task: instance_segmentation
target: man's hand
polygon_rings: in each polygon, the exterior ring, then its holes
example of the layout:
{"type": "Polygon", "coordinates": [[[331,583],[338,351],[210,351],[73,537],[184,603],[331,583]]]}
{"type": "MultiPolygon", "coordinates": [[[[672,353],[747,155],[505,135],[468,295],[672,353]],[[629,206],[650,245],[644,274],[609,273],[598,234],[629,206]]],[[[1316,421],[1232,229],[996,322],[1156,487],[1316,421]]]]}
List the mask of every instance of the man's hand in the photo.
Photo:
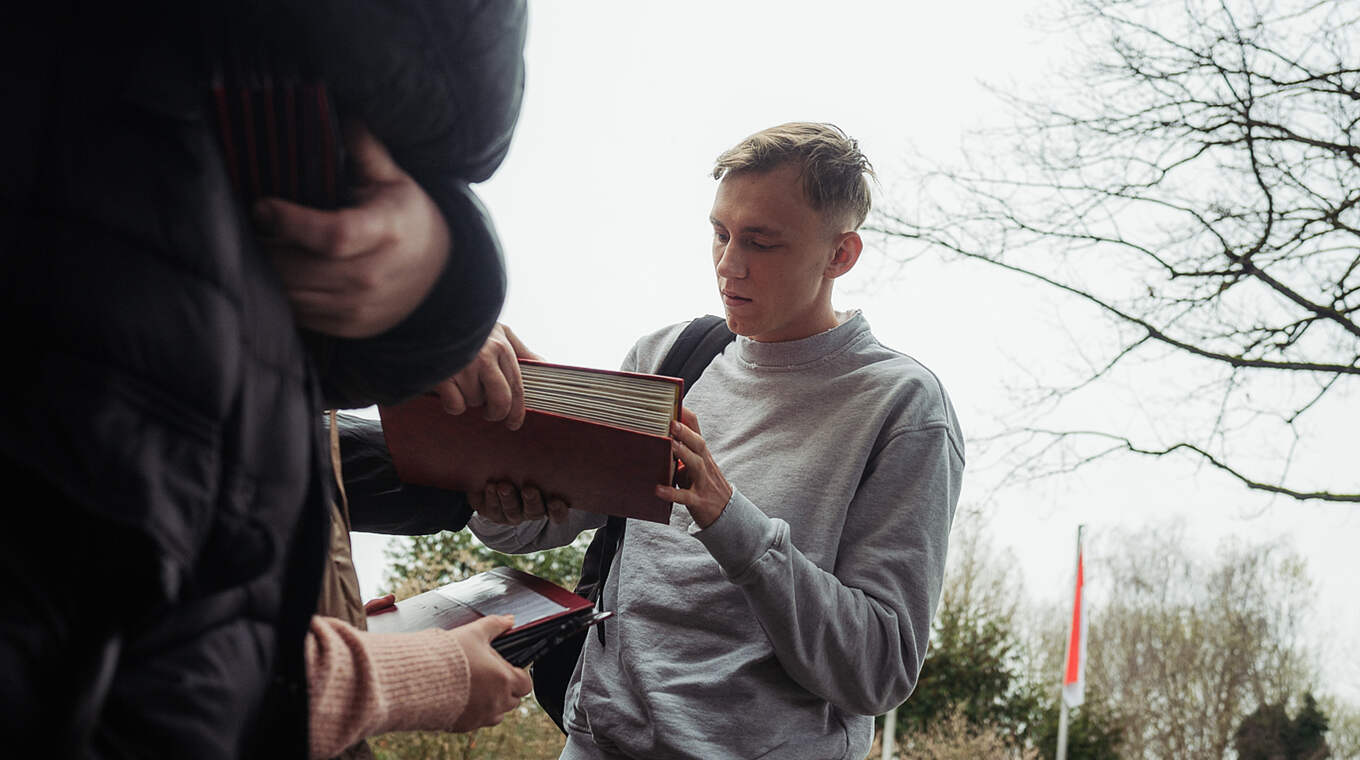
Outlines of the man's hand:
{"type": "Polygon", "coordinates": [[[469,492],[467,496],[469,504],[483,518],[499,524],[515,525],[528,520],[538,520],[547,517],[553,522],[560,524],[567,520],[569,505],[560,498],[552,497],[545,500],[538,488],[527,484],[522,491],[509,482],[487,482],[482,493],[469,492]]]}
{"type": "Polygon", "coordinates": [[[660,485],[656,487],[656,494],[659,498],[686,506],[695,522],[701,529],[706,528],[719,517],[731,498],[733,489],[720,470],[700,433],[697,416],[685,407],[681,413],[681,419],[672,423],[673,453],[683,463],[689,482],[688,487],[682,488],[660,485]]]}
{"type": "Polygon", "coordinates": [[[276,197],[257,201],[254,214],[263,247],[280,274],[299,325],[317,332],[345,338],[368,338],[396,326],[424,300],[439,277],[449,256],[450,232],[441,211],[419,185],[395,164],[387,150],[364,126],[346,124],[345,141],[358,170],[357,206],[328,211],[305,207],[276,197]]]}
{"type": "Polygon", "coordinates": [[[469,665],[469,699],[466,708],[451,728],[454,732],[466,732],[479,728],[498,724],[506,713],[519,705],[522,698],[532,690],[532,682],[527,672],[511,665],[494,650],[489,642],[514,626],[512,615],[490,616],[450,631],[459,641],[469,665]]]}
{"type": "Polygon", "coordinates": [[[523,424],[525,413],[523,399],[523,386],[517,358],[537,359],[541,358],[526,347],[508,326],[498,323],[477,355],[464,369],[436,387],[446,411],[457,416],[474,407],[483,407],[483,418],[492,421],[504,420],[509,429],[516,430],[523,424]]]}

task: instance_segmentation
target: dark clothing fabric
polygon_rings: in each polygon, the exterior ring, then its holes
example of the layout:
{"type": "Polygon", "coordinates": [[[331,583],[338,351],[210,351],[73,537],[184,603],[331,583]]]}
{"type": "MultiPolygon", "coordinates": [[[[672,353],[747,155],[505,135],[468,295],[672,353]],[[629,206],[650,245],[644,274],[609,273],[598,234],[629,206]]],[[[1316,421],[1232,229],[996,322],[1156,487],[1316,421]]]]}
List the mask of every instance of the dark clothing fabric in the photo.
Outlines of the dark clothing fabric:
{"type": "Polygon", "coordinates": [[[368,340],[316,339],[309,354],[276,276],[254,245],[246,214],[232,195],[204,103],[203,7],[192,3],[138,4],[51,2],[9,10],[0,37],[0,86],[7,114],[0,125],[0,315],[9,329],[11,364],[0,376],[0,475],[9,486],[5,529],[0,534],[0,674],[0,730],[11,749],[55,757],[305,757],[307,701],[302,647],[326,555],[330,467],[317,413],[323,408],[397,399],[427,387],[467,363],[494,323],[505,289],[495,232],[466,184],[489,174],[505,153],[520,99],[524,10],[520,2],[280,2],[278,32],[294,38],[335,94],[341,116],[360,116],[442,208],[453,234],[451,260],[426,302],[396,328],[368,340]]]}
{"type": "Polygon", "coordinates": [[[462,530],[472,513],[464,493],[424,486],[402,483],[398,478],[379,422],[341,413],[338,417],[341,458],[352,530],[393,535],[419,535],[462,530]]]}

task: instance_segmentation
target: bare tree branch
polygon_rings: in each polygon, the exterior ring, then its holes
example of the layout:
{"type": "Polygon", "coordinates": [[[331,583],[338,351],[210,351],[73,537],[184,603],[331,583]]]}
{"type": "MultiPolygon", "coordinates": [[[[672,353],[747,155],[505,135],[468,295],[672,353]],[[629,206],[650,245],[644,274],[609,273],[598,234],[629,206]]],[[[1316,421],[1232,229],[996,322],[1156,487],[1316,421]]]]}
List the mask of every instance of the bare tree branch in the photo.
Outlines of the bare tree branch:
{"type": "Polygon", "coordinates": [[[1278,484],[1249,476],[1193,443],[1181,442],[1164,447],[1148,447],[1138,445],[1126,437],[1101,431],[1079,430],[1060,431],[1028,428],[1018,432],[1052,437],[1054,446],[1060,444],[1062,440],[1080,437],[1109,441],[1110,445],[1094,454],[1083,456],[1066,471],[1071,471],[1120,451],[1150,456],[1165,456],[1181,451],[1190,452],[1206,463],[1228,474],[1249,488],[1281,495],[1300,500],[1316,500],[1334,502],[1360,503],[1360,493],[1336,493],[1328,491],[1308,491],[1284,487],[1278,484]]]}
{"type": "MultiPolygon", "coordinates": [[[[1125,452],[1156,456],[1188,451],[1252,489],[1300,500],[1360,502],[1360,474],[1335,472],[1336,483],[1315,489],[1291,485],[1297,457],[1306,456],[1309,431],[1328,416],[1309,410],[1342,408],[1360,392],[1360,112],[1360,10],[1353,4],[1292,0],[1071,0],[1063,23],[1097,37],[1082,70],[1064,75],[1072,90],[1066,99],[999,92],[1018,117],[1013,129],[986,135],[987,155],[967,154],[963,168],[935,165],[917,173],[917,200],[910,215],[892,206],[877,211],[866,229],[908,248],[902,259],[928,251],[1001,269],[1098,309],[1117,327],[1117,337],[1102,343],[1106,358],[1090,357],[1081,379],[1048,382],[1033,415],[1058,414],[1063,400],[1094,393],[1147,363],[1136,359],[1160,350],[1212,368],[1212,385],[1178,404],[1201,416],[1162,447],[1139,447],[1143,434],[1099,433],[1109,445],[1082,457],[1082,464],[1125,452]],[[1254,447],[1233,444],[1243,437],[1294,442],[1279,453],[1276,478],[1251,474],[1232,453],[1254,447]]],[[[1053,470],[1045,465],[1072,453],[1043,436],[1035,415],[1007,432],[1029,431],[1013,456],[1012,477],[1053,470]]],[[[1149,398],[1139,404],[1177,403],[1149,398]]]]}

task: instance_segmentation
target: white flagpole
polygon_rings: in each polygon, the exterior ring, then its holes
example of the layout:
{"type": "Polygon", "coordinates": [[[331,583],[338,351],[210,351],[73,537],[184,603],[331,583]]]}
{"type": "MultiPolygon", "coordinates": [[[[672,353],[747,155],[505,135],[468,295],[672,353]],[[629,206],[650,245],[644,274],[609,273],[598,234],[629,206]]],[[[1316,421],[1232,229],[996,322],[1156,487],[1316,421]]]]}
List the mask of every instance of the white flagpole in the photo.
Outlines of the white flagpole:
{"type": "Polygon", "coordinates": [[[1068,716],[1068,708],[1065,700],[1060,697],[1060,716],[1057,741],[1056,760],[1066,760],[1067,750],[1068,716]]]}
{"type": "Polygon", "coordinates": [[[1084,607],[1082,545],[1084,525],[1079,525],[1077,536],[1077,553],[1074,577],[1075,582],[1074,589],[1073,615],[1068,632],[1063,671],[1062,686],[1060,690],[1060,712],[1056,754],[1056,760],[1066,760],[1067,750],[1069,700],[1074,707],[1084,702],[1084,667],[1086,628],[1086,616],[1084,607]],[[1077,659],[1076,674],[1072,673],[1072,659],[1075,655],[1077,659]],[[1077,651],[1072,651],[1075,643],[1077,651]]]}
{"type": "Polygon", "coordinates": [[[895,726],[898,708],[894,707],[886,714],[884,724],[882,739],[882,749],[881,760],[894,760],[895,756],[895,726]]]}

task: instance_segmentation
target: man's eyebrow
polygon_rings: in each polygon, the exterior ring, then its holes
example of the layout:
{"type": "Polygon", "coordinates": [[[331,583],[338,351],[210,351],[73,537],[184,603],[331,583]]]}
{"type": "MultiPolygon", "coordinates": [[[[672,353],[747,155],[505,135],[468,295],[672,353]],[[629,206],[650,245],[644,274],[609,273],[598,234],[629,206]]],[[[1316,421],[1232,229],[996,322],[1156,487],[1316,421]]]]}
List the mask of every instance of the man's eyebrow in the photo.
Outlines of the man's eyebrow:
{"type": "Polygon", "coordinates": [[[772,237],[778,237],[781,233],[780,229],[772,227],[754,225],[743,227],[740,232],[749,233],[764,235],[772,237]]]}
{"type": "MultiPolygon", "coordinates": [[[[781,230],[777,228],[757,225],[749,225],[741,228],[740,232],[772,236],[777,236],[781,234],[781,230]]],[[[713,226],[718,227],[727,228],[722,222],[713,217],[710,217],[710,222],[713,226]]]]}

